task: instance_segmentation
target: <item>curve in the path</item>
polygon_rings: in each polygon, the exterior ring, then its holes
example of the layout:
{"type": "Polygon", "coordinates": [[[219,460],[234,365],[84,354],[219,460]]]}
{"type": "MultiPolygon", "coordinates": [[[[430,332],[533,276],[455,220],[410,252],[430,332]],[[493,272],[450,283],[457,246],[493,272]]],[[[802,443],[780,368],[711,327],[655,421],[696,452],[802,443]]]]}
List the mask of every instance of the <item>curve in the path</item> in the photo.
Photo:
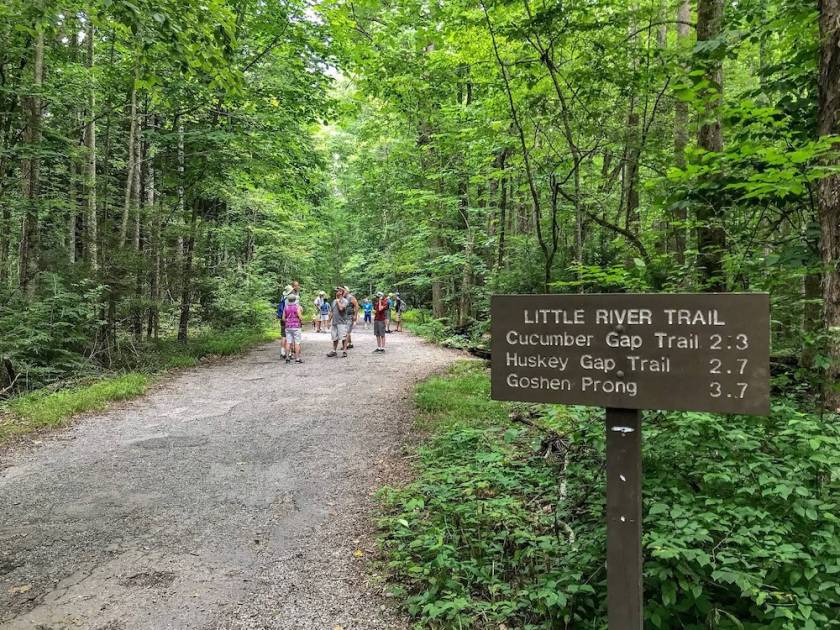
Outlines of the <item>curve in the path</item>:
{"type": "Polygon", "coordinates": [[[453,361],[458,355],[404,334],[388,334],[386,354],[371,353],[375,343],[369,331],[357,331],[349,358],[327,358],[328,334],[304,334],[304,364],[281,364],[278,343],[263,346],[238,359],[181,373],[151,394],[120,409],[85,419],[36,447],[7,453],[0,465],[0,622],[2,630],[80,628],[110,629],[347,628],[400,628],[403,624],[363,580],[371,496],[396,455],[411,424],[412,384],[453,361]]]}

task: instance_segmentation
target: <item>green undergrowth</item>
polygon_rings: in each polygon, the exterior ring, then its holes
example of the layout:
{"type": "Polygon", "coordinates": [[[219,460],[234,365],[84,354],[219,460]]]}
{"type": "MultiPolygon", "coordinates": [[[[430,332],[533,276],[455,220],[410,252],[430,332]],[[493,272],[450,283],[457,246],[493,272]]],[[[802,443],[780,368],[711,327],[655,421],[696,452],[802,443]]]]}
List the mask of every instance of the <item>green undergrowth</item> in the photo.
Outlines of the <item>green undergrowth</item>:
{"type": "MultiPolygon", "coordinates": [[[[420,628],[606,628],[604,443],[603,414],[594,409],[553,406],[513,406],[489,400],[489,375],[480,361],[457,363],[448,374],[431,378],[418,387],[416,400],[427,439],[417,452],[415,481],[402,488],[382,490],[381,541],[393,590],[420,628]],[[508,419],[512,409],[523,422],[508,419]]],[[[819,629],[840,627],[840,545],[838,481],[840,474],[840,431],[836,416],[816,416],[778,400],[768,418],[691,413],[646,413],[644,421],[644,531],[646,628],[819,629]]]]}
{"type": "Polygon", "coordinates": [[[12,437],[40,430],[58,427],[77,414],[105,409],[109,403],[133,398],[143,394],[159,375],[169,370],[195,366],[205,357],[234,355],[262,343],[278,338],[279,334],[275,328],[263,329],[234,329],[222,332],[203,332],[196,335],[184,345],[172,339],[146,345],[137,357],[135,370],[119,374],[105,373],[85,377],[81,383],[55,390],[42,389],[4,401],[0,407],[0,444],[12,437]]]}
{"type": "Polygon", "coordinates": [[[488,322],[476,321],[461,330],[456,330],[448,323],[446,318],[436,319],[429,310],[417,309],[406,312],[403,316],[404,327],[427,340],[447,347],[478,352],[489,350],[488,322]]]}

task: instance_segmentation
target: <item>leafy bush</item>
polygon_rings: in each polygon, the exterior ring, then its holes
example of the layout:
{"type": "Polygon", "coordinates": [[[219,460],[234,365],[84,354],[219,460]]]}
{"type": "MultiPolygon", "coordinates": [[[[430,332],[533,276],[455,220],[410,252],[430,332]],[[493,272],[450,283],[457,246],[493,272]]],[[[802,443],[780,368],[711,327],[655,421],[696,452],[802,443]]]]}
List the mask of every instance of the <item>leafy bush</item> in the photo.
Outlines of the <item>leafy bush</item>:
{"type": "Polygon", "coordinates": [[[66,286],[58,275],[44,274],[38,299],[30,301],[22,299],[19,293],[8,292],[0,297],[0,353],[9,359],[21,378],[18,386],[25,390],[42,386],[69,372],[90,372],[91,368],[86,362],[93,349],[100,324],[97,311],[103,288],[87,281],[66,286]]]}
{"type": "MultiPolygon", "coordinates": [[[[445,378],[432,379],[419,387],[417,401],[424,424],[433,429],[433,437],[419,450],[418,479],[403,489],[385,489],[382,543],[397,590],[421,628],[496,628],[502,623],[515,628],[605,627],[604,426],[602,414],[579,408],[541,407],[536,428],[508,423],[508,406],[489,400],[487,375],[473,362],[445,378]],[[541,456],[546,444],[559,448],[559,455],[541,456]]],[[[656,628],[700,628],[791,629],[840,627],[840,548],[838,480],[840,473],[840,431],[836,417],[820,417],[778,400],[768,418],[689,413],[647,413],[644,452],[646,626],[656,628]]]]}
{"type": "Polygon", "coordinates": [[[201,317],[202,321],[217,330],[223,330],[242,327],[253,328],[257,327],[271,315],[272,309],[270,303],[271,287],[268,279],[257,277],[249,277],[243,280],[240,275],[214,278],[207,281],[205,298],[202,302],[201,317]]]}

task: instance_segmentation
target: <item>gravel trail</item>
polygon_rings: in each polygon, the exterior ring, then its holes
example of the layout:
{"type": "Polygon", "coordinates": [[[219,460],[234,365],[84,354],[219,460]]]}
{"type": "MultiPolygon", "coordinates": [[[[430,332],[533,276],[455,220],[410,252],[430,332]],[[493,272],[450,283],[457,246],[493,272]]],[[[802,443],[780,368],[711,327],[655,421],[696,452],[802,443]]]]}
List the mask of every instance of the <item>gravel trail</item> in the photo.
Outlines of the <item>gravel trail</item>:
{"type": "Polygon", "coordinates": [[[366,578],[365,564],[370,555],[372,491],[389,480],[412,421],[412,385],[460,356],[404,333],[388,335],[386,354],[371,353],[375,342],[370,332],[357,331],[349,358],[327,358],[328,334],[305,333],[303,365],[281,363],[278,343],[263,346],[240,358],[183,372],[144,397],[103,414],[91,416],[35,445],[0,453],[0,629],[94,629],[98,630],[169,629],[231,630],[249,628],[353,630],[406,628],[378,586],[366,578]]]}

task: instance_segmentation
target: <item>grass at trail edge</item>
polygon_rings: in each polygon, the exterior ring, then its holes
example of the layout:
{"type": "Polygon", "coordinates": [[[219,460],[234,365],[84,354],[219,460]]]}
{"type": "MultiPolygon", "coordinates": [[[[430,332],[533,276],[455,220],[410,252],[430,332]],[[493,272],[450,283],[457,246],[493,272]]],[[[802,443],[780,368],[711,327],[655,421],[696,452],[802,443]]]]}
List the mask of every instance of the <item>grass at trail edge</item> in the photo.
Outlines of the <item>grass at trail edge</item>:
{"type": "Polygon", "coordinates": [[[0,445],[11,438],[40,430],[60,427],[77,414],[106,409],[110,403],[142,396],[159,375],[169,370],[196,366],[203,358],[211,356],[230,356],[247,350],[256,345],[278,338],[279,334],[275,327],[263,329],[235,329],[223,332],[198,334],[184,345],[172,340],[166,340],[152,346],[143,356],[140,370],[119,374],[108,374],[92,377],[85,383],[56,391],[37,391],[5,401],[0,406],[0,445]]]}
{"type": "MultiPolygon", "coordinates": [[[[402,488],[385,488],[381,493],[380,538],[392,590],[420,628],[518,629],[606,628],[604,420],[602,411],[576,407],[519,405],[517,409],[532,426],[507,418],[513,406],[489,400],[489,376],[482,362],[458,362],[449,373],[425,381],[417,390],[418,424],[429,435],[417,453],[415,481],[402,488]]],[[[792,402],[780,400],[767,418],[693,413],[646,412],[644,419],[644,536],[645,628],[810,629],[840,628],[840,424],[834,416],[821,417],[799,410],[792,402]]]]}

